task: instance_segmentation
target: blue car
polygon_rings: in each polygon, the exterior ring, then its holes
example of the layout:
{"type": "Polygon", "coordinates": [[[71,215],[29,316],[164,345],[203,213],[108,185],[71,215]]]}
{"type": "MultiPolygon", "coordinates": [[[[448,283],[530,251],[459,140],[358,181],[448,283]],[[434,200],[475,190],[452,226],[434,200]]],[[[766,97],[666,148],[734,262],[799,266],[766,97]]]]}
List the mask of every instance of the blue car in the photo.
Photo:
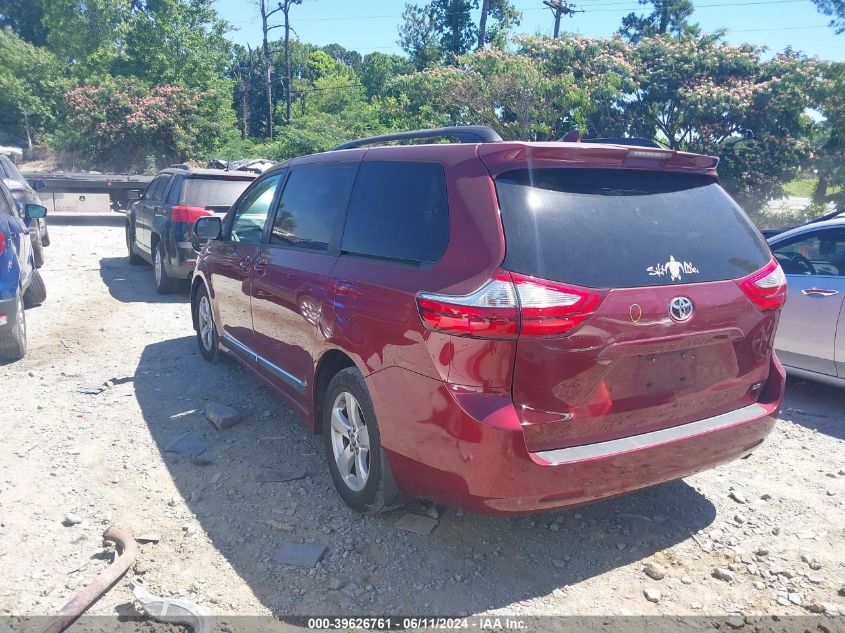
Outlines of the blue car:
{"type": "Polygon", "coordinates": [[[0,180],[0,360],[5,361],[19,360],[25,355],[27,344],[25,309],[42,303],[46,297],[46,288],[35,264],[29,226],[32,221],[44,218],[47,211],[45,207],[28,203],[20,212],[10,191],[4,183],[0,180]]]}

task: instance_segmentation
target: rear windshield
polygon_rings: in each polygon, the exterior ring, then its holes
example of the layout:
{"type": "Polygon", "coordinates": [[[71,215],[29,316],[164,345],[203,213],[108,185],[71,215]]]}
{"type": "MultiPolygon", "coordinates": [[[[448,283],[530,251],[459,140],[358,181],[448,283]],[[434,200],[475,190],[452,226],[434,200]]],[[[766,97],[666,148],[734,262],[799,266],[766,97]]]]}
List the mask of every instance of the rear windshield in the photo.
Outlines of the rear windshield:
{"type": "Polygon", "coordinates": [[[764,267],[771,257],[768,246],[746,215],[713,179],[702,175],[606,169],[537,169],[506,172],[495,179],[507,244],[504,268],[516,272],[593,288],[621,288],[705,282],[739,278],[764,267]]]}
{"type": "Polygon", "coordinates": [[[250,180],[227,180],[212,178],[188,178],[184,181],[181,199],[181,204],[189,206],[216,207],[230,207],[239,197],[252,181],[250,180]]]}

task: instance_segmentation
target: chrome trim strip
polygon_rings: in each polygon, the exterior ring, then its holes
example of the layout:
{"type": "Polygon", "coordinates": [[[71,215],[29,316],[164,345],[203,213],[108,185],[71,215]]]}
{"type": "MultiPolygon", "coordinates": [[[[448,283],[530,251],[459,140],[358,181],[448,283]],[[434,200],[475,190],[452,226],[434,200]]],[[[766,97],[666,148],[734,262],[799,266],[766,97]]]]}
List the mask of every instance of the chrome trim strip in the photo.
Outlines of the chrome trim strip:
{"type": "Polygon", "coordinates": [[[552,464],[559,464],[589,459],[599,458],[655,446],[736,425],[766,415],[766,408],[756,403],[724,414],[677,426],[623,438],[592,444],[532,453],[536,457],[552,464]]]}
{"type": "Polygon", "coordinates": [[[304,390],[307,384],[306,382],[299,379],[293,375],[279,367],[240,342],[228,335],[224,335],[221,340],[231,347],[235,347],[252,357],[260,365],[275,375],[280,379],[300,391],[304,390]]]}

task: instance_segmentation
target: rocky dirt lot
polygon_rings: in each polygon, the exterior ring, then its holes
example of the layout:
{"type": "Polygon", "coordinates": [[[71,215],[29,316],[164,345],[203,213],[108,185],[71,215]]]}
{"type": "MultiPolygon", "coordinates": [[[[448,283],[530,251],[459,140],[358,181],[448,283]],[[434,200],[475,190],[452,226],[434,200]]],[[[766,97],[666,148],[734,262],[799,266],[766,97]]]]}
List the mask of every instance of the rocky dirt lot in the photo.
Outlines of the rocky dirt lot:
{"type": "Polygon", "coordinates": [[[676,615],[734,616],[734,626],[743,627],[742,615],[802,615],[825,612],[841,625],[845,604],[845,390],[791,380],[782,418],[772,436],[753,456],[690,478],[605,502],[541,516],[510,518],[476,516],[415,502],[385,515],[361,517],[347,509],[333,490],[319,439],[309,435],[286,407],[231,361],[210,365],[197,353],[186,292],[168,297],[155,295],[150,267],[128,265],[120,227],[53,226],[44,275],[50,296],[44,305],[28,312],[30,351],[23,361],[0,367],[3,402],[0,415],[0,615],[36,615],[54,612],[109,564],[112,550],[101,542],[102,529],[113,523],[136,535],[158,533],[159,542],[143,544],[135,568],[91,610],[96,614],[138,614],[128,580],[141,575],[153,593],[192,599],[220,615],[438,613],[676,615]],[[320,564],[302,570],[272,560],[285,543],[314,543],[327,547],[320,564]],[[220,432],[208,423],[203,409],[212,400],[241,409],[243,422],[220,432]],[[396,525],[406,512],[435,516],[437,525],[428,535],[407,532],[396,525]],[[192,459],[165,449],[187,432],[207,444],[207,451],[192,459]],[[264,472],[305,468],[305,478],[286,482],[257,482],[264,472]],[[83,393],[79,386],[105,386],[100,393],[83,393]]]}

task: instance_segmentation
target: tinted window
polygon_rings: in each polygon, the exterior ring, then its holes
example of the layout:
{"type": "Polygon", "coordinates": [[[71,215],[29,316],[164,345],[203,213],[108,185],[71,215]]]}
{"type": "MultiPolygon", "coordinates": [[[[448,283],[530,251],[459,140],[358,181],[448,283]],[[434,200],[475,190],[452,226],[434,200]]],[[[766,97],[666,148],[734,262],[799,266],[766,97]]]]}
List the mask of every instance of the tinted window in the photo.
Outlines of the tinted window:
{"type": "Polygon", "coordinates": [[[449,222],[444,170],[441,165],[422,163],[364,162],[360,168],[351,197],[342,243],[342,251],[350,253],[405,260],[435,262],[442,256],[447,244],[449,232],[449,222]]]}
{"type": "Polygon", "coordinates": [[[197,177],[190,177],[185,180],[182,187],[181,204],[189,206],[214,207],[229,207],[235,202],[251,183],[251,180],[226,180],[217,178],[197,177]]]}
{"type": "Polygon", "coordinates": [[[20,172],[11,160],[4,156],[0,157],[0,167],[2,167],[2,171],[5,175],[4,177],[21,182],[25,182],[25,180],[20,172]]]}
{"type": "Polygon", "coordinates": [[[13,198],[12,197],[5,186],[0,185],[0,213],[11,216],[17,217],[17,208],[13,198]]]}
{"type": "Polygon", "coordinates": [[[745,214],[713,179],[699,175],[628,170],[559,169],[509,171],[495,179],[507,244],[504,268],[547,279],[600,288],[652,286],[704,282],[739,278],[764,267],[771,257],[767,245],[745,214]]]}
{"type": "Polygon", "coordinates": [[[173,177],[173,183],[169,191],[168,191],[166,203],[169,204],[175,205],[179,203],[180,192],[184,178],[178,175],[173,177]]]}
{"type": "Polygon", "coordinates": [[[144,197],[147,200],[161,200],[167,185],[171,177],[168,175],[156,177],[145,192],[144,197]]]}
{"type": "Polygon", "coordinates": [[[845,229],[839,228],[831,228],[797,236],[787,239],[772,246],[772,250],[786,274],[811,274],[841,276],[845,276],[845,229]]]}
{"type": "Polygon", "coordinates": [[[258,244],[262,242],[262,237],[268,214],[283,174],[276,174],[256,182],[254,187],[250,190],[240,202],[233,218],[232,227],[230,235],[232,241],[258,244]]]}
{"type": "Polygon", "coordinates": [[[292,171],[283,192],[280,204],[275,217],[271,237],[271,243],[317,250],[327,250],[334,225],[339,213],[343,211],[347,204],[356,166],[352,164],[325,164],[300,167],[292,171]]]}

